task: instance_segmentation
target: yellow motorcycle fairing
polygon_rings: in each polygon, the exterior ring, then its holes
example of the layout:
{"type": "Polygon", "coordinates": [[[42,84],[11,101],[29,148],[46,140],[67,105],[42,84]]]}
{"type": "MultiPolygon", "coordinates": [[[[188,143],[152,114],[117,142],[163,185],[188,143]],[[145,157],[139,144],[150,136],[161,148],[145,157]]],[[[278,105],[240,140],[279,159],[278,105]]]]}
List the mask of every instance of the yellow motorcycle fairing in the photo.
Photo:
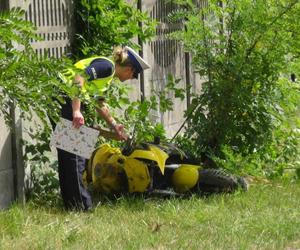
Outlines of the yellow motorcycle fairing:
{"type": "Polygon", "coordinates": [[[101,164],[98,163],[94,166],[93,170],[93,174],[94,178],[93,185],[94,190],[99,192],[108,194],[121,193],[122,191],[126,191],[126,187],[123,183],[122,178],[124,171],[124,169],[116,164],[105,163],[101,164]]]}
{"type": "Polygon", "coordinates": [[[150,184],[150,177],[147,165],[140,161],[133,158],[129,158],[121,154],[121,152],[118,148],[114,148],[107,144],[104,144],[96,150],[93,155],[89,161],[87,170],[84,174],[84,183],[86,187],[90,181],[92,182],[94,191],[102,193],[119,193],[123,191],[127,191],[131,193],[138,192],[145,192],[150,184]]]}
{"type": "Polygon", "coordinates": [[[94,189],[103,193],[119,193],[126,190],[125,184],[123,180],[125,176],[124,170],[124,166],[125,158],[123,155],[113,148],[107,147],[103,152],[102,156],[107,158],[102,161],[98,158],[94,158],[93,171],[93,183],[94,189]]]}
{"type": "Polygon", "coordinates": [[[88,165],[88,170],[91,174],[92,172],[92,180],[94,183],[96,176],[95,178],[94,172],[91,168],[97,164],[98,163],[106,163],[109,158],[110,157],[115,154],[121,154],[121,151],[117,148],[113,148],[108,144],[105,144],[101,145],[98,149],[97,148],[93,158],[91,158],[88,165]]]}
{"type": "Polygon", "coordinates": [[[159,148],[153,145],[149,145],[149,149],[147,150],[137,149],[132,152],[128,157],[129,158],[145,159],[155,161],[158,165],[159,169],[160,169],[162,174],[164,174],[165,167],[165,163],[169,155],[159,148]]]}
{"type": "Polygon", "coordinates": [[[175,191],[179,193],[182,193],[187,191],[194,187],[197,183],[199,179],[199,172],[200,166],[187,164],[181,164],[174,172],[172,176],[172,184],[175,191]]]}
{"type": "Polygon", "coordinates": [[[141,192],[145,192],[147,189],[150,183],[150,177],[147,165],[144,163],[140,161],[133,158],[127,158],[125,161],[124,165],[124,169],[127,177],[128,185],[128,189],[129,193],[141,192]]]}
{"type": "Polygon", "coordinates": [[[118,169],[112,168],[112,159],[108,162],[109,158],[116,154],[121,156],[121,151],[117,148],[113,148],[108,144],[104,144],[98,148],[94,151],[92,156],[88,162],[87,169],[83,174],[83,184],[87,187],[92,182],[94,190],[102,192],[109,192],[109,186],[117,186],[112,190],[117,190],[119,185],[115,179],[112,174],[108,174],[113,172],[117,173],[122,172],[118,169]],[[100,180],[104,178],[105,179],[102,183],[100,180]]]}

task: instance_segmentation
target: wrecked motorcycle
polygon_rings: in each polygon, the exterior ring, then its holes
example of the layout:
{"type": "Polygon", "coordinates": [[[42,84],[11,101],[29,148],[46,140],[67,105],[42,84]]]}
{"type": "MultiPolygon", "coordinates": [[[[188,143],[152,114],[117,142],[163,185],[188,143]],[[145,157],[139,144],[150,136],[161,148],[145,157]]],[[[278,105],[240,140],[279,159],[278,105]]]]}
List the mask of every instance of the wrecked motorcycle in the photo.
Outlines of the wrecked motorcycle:
{"type": "Polygon", "coordinates": [[[172,143],[162,143],[158,141],[154,143],[143,143],[136,145],[129,139],[123,149],[112,147],[108,144],[104,144],[95,150],[89,160],[87,168],[84,174],[84,182],[87,187],[92,187],[93,192],[104,194],[144,193],[147,194],[157,193],[168,194],[189,194],[193,193],[200,194],[225,193],[231,193],[238,189],[246,191],[248,187],[246,180],[242,177],[231,175],[220,169],[207,169],[189,159],[185,153],[172,143]]]}

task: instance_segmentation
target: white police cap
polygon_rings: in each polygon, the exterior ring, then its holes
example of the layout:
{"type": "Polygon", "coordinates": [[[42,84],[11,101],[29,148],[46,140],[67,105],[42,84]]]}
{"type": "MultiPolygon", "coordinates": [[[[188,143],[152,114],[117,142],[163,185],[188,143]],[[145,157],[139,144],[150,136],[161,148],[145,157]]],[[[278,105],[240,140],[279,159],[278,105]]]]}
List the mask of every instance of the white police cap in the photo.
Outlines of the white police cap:
{"type": "Polygon", "coordinates": [[[132,63],[132,64],[135,69],[135,78],[137,78],[138,73],[139,73],[144,70],[150,68],[150,65],[137,53],[131,48],[129,46],[125,46],[125,48],[127,51],[129,58],[132,63]]]}

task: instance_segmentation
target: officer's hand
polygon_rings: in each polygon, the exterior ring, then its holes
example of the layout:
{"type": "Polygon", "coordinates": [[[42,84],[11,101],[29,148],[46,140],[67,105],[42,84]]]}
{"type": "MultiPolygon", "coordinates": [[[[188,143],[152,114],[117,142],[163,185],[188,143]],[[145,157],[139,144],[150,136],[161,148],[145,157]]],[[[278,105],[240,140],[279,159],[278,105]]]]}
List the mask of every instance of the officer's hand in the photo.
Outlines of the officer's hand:
{"type": "Polygon", "coordinates": [[[117,135],[119,140],[126,140],[128,139],[128,135],[125,133],[124,126],[121,124],[116,124],[114,128],[115,131],[117,135]]]}
{"type": "Polygon", "coordinates": [[[73,126],[78,129],[79,127],[80,129],[80,126],[84,124],[84,118],[81,112],[79,111],[74,111],[73,114],[73,126]]]}

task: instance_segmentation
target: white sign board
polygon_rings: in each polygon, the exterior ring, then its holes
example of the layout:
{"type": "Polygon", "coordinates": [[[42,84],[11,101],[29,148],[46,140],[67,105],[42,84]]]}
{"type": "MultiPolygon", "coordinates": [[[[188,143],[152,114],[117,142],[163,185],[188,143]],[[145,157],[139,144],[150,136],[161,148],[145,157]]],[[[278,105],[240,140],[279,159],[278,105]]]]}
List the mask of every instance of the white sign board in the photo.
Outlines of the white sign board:
{"type": "Polygon", "coordinates": [[[73,122],[63,118],[60,118],[60,120],[57,124],[51,138],[50,145],[82,157],[89,159],[95,149],[95,146],[99,135],[99,131],[88,127],[83,125],[78,129],[74,128],[72,123],[73,122]]]}

